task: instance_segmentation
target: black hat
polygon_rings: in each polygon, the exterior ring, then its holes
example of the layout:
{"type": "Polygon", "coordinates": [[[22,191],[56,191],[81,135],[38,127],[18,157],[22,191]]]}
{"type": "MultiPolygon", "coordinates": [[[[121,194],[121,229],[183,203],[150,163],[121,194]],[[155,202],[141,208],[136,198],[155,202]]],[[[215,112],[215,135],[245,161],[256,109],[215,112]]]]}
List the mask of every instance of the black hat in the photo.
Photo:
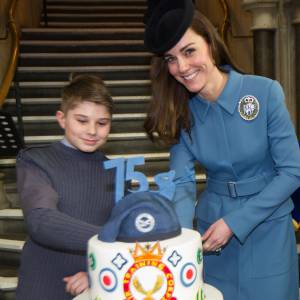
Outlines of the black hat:
{"type": "Polygon", "coordinates": [[[151,0],[149,0],[149,8],[146,13],[145,22],[145,29],[144,44],[148,50],[156,54],[162,54],[174,47],[181,38],[191,24],[194,12],[194,6],[192,0],[160,0],[154,9],[150,4],[151,0]]]}
{"type": "Polygon", "coordinates": [[[110,218],[106,224],[102,227],[98,236],[99,240],[106,242],[122,241],[123,242],[138,242],[162,240],[174,237],[181,233],[181,227],[176,213],[173,208],[171,201],[157,192],[147,191],[143,192],[136,192],[129,194],[119,201],[113,209],[110,218]]]}

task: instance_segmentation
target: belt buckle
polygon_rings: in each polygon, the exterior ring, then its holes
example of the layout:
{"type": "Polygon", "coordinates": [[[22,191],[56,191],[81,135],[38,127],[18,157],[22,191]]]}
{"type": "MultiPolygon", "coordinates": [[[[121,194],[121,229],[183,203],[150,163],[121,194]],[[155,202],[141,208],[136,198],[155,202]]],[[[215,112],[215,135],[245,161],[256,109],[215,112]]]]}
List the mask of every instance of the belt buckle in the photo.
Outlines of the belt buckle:
{"type": "Polygon", "coordinates": [[[230,196],[234,198],[237,198],[238,196],[236,189],[236,182],[228,182],[227,185],[228,191],[230,196]]]}

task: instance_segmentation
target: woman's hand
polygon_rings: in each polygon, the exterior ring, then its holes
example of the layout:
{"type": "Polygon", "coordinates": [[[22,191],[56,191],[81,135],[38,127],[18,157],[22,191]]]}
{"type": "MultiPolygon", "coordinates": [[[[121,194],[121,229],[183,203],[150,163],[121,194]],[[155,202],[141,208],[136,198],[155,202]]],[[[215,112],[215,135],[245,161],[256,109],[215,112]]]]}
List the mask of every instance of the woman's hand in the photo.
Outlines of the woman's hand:
{"type": "Polygon", "coordinates": [[[217,251],[227,243],[232,236],[233,234],[231,230],[228,226],[223,219],[219,219],[219,220],[212,224],[206,231],[202,237],[203,245],[203,250],[208,252],[209,251],[217,251]]]}
{"type": "Polygon", "coordinates": [[[80,294],[85,291],[88,287],[89,286],[87,273],[85,272],[79,272],[72,276],[64,277],[63,280],[66,284],[66,292],[70,293],[71,295],[76,296],[80,294]]]}

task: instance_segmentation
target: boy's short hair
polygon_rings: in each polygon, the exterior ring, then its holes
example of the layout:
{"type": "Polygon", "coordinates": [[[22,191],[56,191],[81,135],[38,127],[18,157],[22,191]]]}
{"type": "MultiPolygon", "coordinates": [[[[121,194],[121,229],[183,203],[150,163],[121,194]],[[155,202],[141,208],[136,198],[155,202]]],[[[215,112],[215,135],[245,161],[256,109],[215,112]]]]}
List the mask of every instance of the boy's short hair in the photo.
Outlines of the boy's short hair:
{"type": "Polygon", "coordinates": [[[74,75],[72,74],[70,83],[62,89],[62,101],[60,106],[60,110],[65,113],[66,113],[80,103],[84,101],[88,101],[105,106],[110,114],[112,115],[114,106],[113,101],[111,95],[100,76],[91,74],[78,74],[74,75]]]}

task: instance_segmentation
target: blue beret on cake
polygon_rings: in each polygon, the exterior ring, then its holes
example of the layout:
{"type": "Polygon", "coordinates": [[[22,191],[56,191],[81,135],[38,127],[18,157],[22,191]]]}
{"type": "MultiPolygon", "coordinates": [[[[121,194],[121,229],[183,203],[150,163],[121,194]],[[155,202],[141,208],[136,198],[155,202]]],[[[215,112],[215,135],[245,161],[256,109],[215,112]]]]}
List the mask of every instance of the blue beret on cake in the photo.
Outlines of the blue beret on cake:
{"type": "Polygon", "coordinates": [[[174,237],[181,233],[181,227],[176,214],[169,199],[166,198],[157,192],[149,191],[145,191],[143,192],[135,192],[127,195],[120,200],[113,209],[110,218],[106,224],[102,227],[98,236],[99,240],[106,242],[122,241],[123,242],[138,242],[162,240],[174,237]]]}
{"type": "Polygon", "coordinates": [[[144,20],[145,24],[145,29],[144,44],[148,50],[156,54],[162,54],[174,47],[184,34],[191,24],[195,9],[192,0],[162,0],[158,1],[154,0],[148,0],[148,11],[146,12],[144,20]]]}

